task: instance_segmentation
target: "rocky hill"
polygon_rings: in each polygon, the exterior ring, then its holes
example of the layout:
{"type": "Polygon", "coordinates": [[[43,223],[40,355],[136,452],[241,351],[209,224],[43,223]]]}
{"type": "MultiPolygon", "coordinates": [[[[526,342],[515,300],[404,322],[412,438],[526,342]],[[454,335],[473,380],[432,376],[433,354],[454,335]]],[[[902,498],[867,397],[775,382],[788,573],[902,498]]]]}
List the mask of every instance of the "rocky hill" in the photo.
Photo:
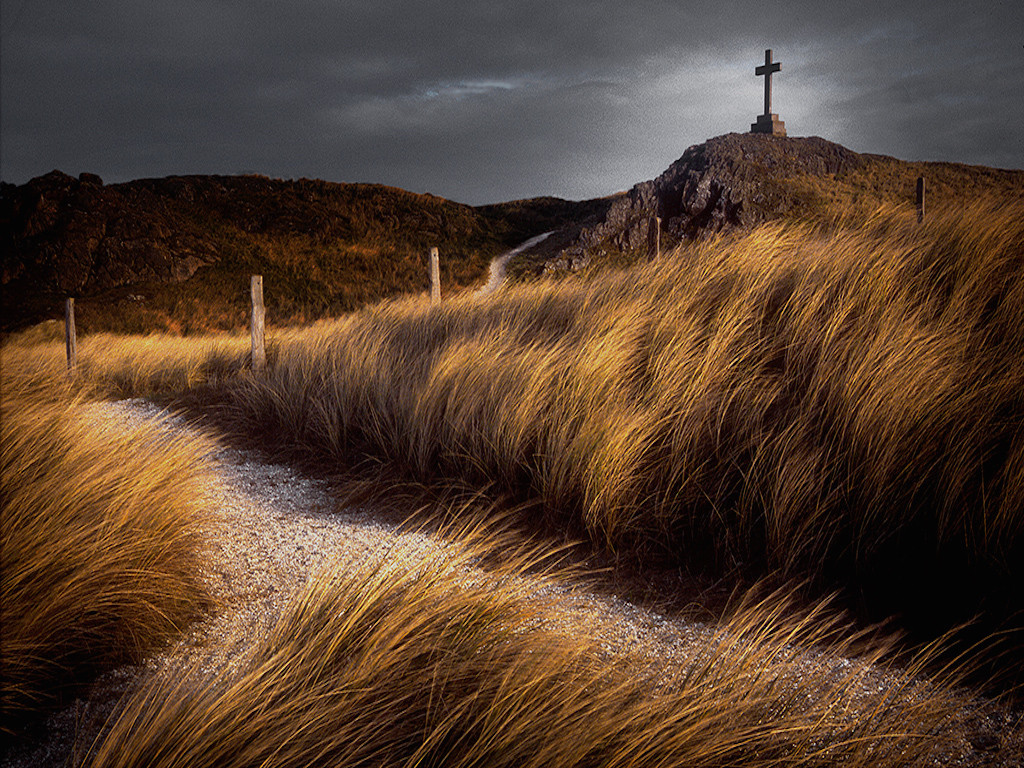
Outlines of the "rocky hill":
{"type": "Polygon", "coordinates": [[[481,280],[491,257],[539,232],[562,226],[589,210],[586,205],[548,198],[477,208],[381,185],[337,184],[314,180],[284,181],[258,176],[179,176],[107,185],[96,175],[84,173],[76,178],[56,170],[20,186],[0,184],[0,284],[3,290],[2,330],[11,330],[60,314],[65,296],[76,296],[83,330],[175,330],[184,332],[235,327],[245,324],[248,274],[264,273],[269,316],[276,322],[294,322],[345,311],[395,293],[423,290],[426,283],[425,253],[431,245],[441,248],[443,285],[447,293],[481,280]]]}
{"type": "Polygon", "coordinates": [[[769,135],[732,133],[689,147],[684,154],[656,179],[642,182],[612,201],[599,221],[584,227],[570,240],[550,244],[545,252],[537,251],[530,263],[520,263],[520,269],[547,273],[578,270],[590,265],[644,259],[653,251],[652,227],[656,216],[661,218],[661,250],[732,228],[749,228],[767,220],[784,219],[818,220],[858,208],[868,212],[885,203],[913,207],[917,177],[926,177],[928,206],[959,205],[982,195],[1024,197],[1024,172],[937,162],[907,162],[881,155],[858,153],[818,137],[778,137],[769,135]]]}

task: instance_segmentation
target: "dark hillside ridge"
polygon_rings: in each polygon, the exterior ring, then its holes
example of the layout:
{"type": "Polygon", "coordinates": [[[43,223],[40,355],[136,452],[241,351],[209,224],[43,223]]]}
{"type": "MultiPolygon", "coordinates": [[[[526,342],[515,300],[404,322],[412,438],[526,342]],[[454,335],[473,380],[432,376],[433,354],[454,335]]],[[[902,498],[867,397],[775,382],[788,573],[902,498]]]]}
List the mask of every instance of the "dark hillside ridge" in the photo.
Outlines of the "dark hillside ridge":
{"type": "Polygon", "coordinates": [[[770,219],[816,219],[859,206],[870,211],[882,203],[914,205],[916,177],[926,176],[928,205],[961,204],[981,194],[1024,196],[1024,172],[941,162],[909,162],[886,156],[858,153],[819,137],[790,137],[731,133],[691,147],[658,178],[640,183],[613,201],[602,219],[582,229],[573,242],[536,254],[529,267],[534,273],[573,271],[595,264],[645,259],[652,250],[651,228],[655,216],[662,218],[661,250],[732,228],[750,228],[770,219]]]}
{"type": "Polygon", "coordinates": [[[0,331],[9,331],[61,315],[64,297],[75,296],[82,330],[194,332],[245,327],[249,274],[264,274],[268,321],[279,325],[339,314],[387,297],[427,290],[426,250],[440,247],[443,295],[483,281],[491,258],[535,235],[552,230],[553,235],[509,265],[511,276],[555,274],[644,260],[652,254],[651,228],[655,216],[662,218],[661,250],[733,228],[748,228],[772,219],[822,220],[840,211],[873,210],[881,203],[913,206],[916,177],[927,178],[928,206],[962,205],[982,196],[1024,197],[1024,172],[948,163],[907,162],[880,155],[862,154],[817,137],[786,137],[733,133],[691,147],[660,176],[615,196],[580,202],[541,198],[477,207],[379,185],[272,179],[261,176],[176,176],[104,185],[99,177],[85,172],[77,178],[55,171],[18,186],[0,183],[0,286],[3,292],[0,331]]]}
{"type": "Polygon", "coordinates": [[[342,312],[390,295],[421,290],[426,284],[425,252],[431,245],[441,248],[443,288],[448,292],[481,281],[493,256],[544,230],[557,228],[589,211],[588,205],[549,198],[478,208],[382,185],[332,183],[316,180],[285,181],[258,176],[176,176],[105,185],[97,175],[85,173],[76,178],[55,170],[19,186],[0,184],[0,281],[4,296],[0,329],[10,330],[58,315],[66,295],[79,299],[80,319],[86,330],[202,330],[237,327],[245,323],[245,294],[249,273],[265,273],[269,314],[274,322],[300,321],[342,312]]]}

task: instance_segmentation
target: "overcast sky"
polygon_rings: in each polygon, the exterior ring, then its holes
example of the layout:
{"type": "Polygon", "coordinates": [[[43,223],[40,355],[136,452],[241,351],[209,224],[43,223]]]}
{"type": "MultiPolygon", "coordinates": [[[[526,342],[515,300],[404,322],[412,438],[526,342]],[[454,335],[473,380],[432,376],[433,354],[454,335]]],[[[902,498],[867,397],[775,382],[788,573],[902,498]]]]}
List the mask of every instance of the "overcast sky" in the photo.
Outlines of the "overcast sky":
{"type": "Polygon", "coordinates": [[[745,132],[763,108],[763,79],[753,74],[769,46],[783,68],[773,79],[773,106],[792,136],[818,135],[853,149],[913,160],[947,160],[1009,168],[1024,168],[1024,0],[820,2],[617,0],[89,0],[0,0],[0,178],[17,184],[55,168],[71,173],[96,172],[108,182],[171,174],[256,172],[276,177],[384,183],[476,205],[544,194],[579,199],[609,194],[658,175],[689,146],[726,132],[745,132]]]}

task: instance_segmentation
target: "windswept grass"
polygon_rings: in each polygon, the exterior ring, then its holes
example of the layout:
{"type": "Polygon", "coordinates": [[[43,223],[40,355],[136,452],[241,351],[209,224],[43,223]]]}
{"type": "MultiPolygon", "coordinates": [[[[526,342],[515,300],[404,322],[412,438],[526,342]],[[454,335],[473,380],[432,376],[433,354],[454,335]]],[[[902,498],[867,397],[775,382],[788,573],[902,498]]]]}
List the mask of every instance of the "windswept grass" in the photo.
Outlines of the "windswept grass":
{"type": "Polygon", "coordinates": [[[369,562],[335,564],[294,597],[270,634],[253,645],[236,648],[230,667],[211,670],[202,658],[186,669],[168,668],[155,673],[123,704],[111,727],[83,764],[98,768],[144,765],[157,768],[215,765],[223,768],[387,765],[464,767],[597,766],[903,766],[924,765],[951,746],[945,731],[955,700],[940,688],[911,683],[910,673],[879,677],[877,652],[849,663],[836,656],[849,648],[821,615],[786,621],[766,603],[749,607],[695,648],[692,657],[677,665],[627,650],[611,657],[588,627],[559,621],[559,612],[547,577],[526,574],[529,556],[513,556],[490,572],[477,567],[499,544],[486,539],[452,544],[425,560],[398,547],[369,562]],[[795,648],[818,643],[818,651],[809,657],[795,648]]]}
{"type": "Polygon", "coordinates": [[[2,506],[2,572],[0,576],[0,641],[3,663],[0,733],[5,741],[100,670],[135,660],[177,635],[210,601],[200,575],[205,530],[212,522],[203,502],[209,477],[203,460],[210,447],[196,438],[170,437],[155,425],[123,430],[107,425],[80,400],[25,393],[5,377],[2,405],[2,455],[0,459],[0,502],[2,506]]]}
{"type": "MultiPolygon", "coordinates": [[[[5,390],[44,392],[53,390],[56,382],[63,389],[94,397],[166,396],[218,385],[242,372],[250,366],[250,338],[248,334],[227,334],[189,338],[160,334],[126,336],[106,333],[82,335],[78,341],[78,362],[75,377],[68,382],[62,326],[58,342],[45,338],[52,332],[43,324],[38,327],[10,337],[0,350],[5,390]]],[[[266,351],[273,362],[275,351],[271,341],[266,351]]]]}
{"type": "Polygon", "coordinates": [[[246,339],[204,340],[82,338],[83,385],[121,393],[204,391],[215,381],[217,409],[239,430],[273,448],[347,469],[375,464],[415,482],[464,484],[537,505],[551,525],[588,537],[595,545],[647,565],[667,564],[702,571],[809,580],[822,594],[837,590],[869,619],[900,615],[904,624],[935,636],[980,613],[985,630],[1021,627],[1024,573],[1024,209],[1019,203],[998,208],[931,209],[923,226],[899,207],[824,224],[776,224],[677,251],[656,263],[581,280],[515,287],[483,300],[465,296],[433,308],[420,298],[390,302],[309,329],[274,332],[270,371],[259,380],[245,374],[246,339]]]}
{"type": "MultiPolygon", "coordinates": [[[[433,307],[418,299],[391,302],[308,329],[274,332],[266,376],[247,373],[247,338],[82,337],[77,391],[94,394],[186,394],[210,399],[223,418],[264,445],[346,469],[375,464],[413,481],[463,484],[539,506],[551,525],[586,535],[595,546],[647,564],[808,580],[823,594],[837,589],[872,618],[897,614],[937,635],[978,611],[1019,628],[1024,538],[1024,207],[932,214],[922,227],[898,209],[827,225],[771,225],[676,252],[658,263],[570,282],[513,288],[486,299],[464,297],[433,307]]],[[[766,602],[739,612],[673,665],[641,649],[610,652],[594,626],[559,620],[546,576],[533,574],[533,558],[484,535],[417,563],[397,549],[369,563],[339,563],[293,599],[268,638],[235,648],[230,666],[158,669],[142,682],[85,760],[91,766],[303,766],[308,765],[529,766],[922,765],[954,750],[956,699],[940,683],[915,681],[918,670],[879,672],[882,650],[854,654],[848,630],[819,612],[792,619],[793,609],[766,602]]],[[[60,694],[62,672],[129,658],[169,637],[200,608],[201,446],[168,445],[152,434],[100,435],[75,404],[42,405],[36,392],[63,370],[60,347],[14,340],[4,346],[3,557],[4,715],[32,711],[60,694]]]]}
{"type": "Polygon", "coordinates": [[[540,501],[549,520],[584,531],[600,547],[695,568],[810,578],[825,590],[841,588],[873,617],[900,613],[939,632],[983,609],[1001,620],[1023,605],[1021,565],[1024,543],[1024,209],[1018,206],[933,213],[922,227],[901,210],[882,211],[859,227],[767,225],[747,235],[701,244],[642,268],[605,273],[590,280],[516,288],[485,301],[466,298],[434,308],[419,300],[386,303],[310,332],[278,336],[278,359],[266,378],[241,380],[230,387],[231,411],[240,430],[268,435],[268,443],[349,467],[369,457],[418,481],[457,480],[540,501]]]}

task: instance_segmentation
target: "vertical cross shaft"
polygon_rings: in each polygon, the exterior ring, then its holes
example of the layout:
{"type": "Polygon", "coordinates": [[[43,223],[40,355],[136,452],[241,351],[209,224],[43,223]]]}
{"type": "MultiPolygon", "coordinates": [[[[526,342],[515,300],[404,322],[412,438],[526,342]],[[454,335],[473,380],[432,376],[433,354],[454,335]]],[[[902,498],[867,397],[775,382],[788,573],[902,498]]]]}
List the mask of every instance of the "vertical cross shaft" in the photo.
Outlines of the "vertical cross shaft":
{"type": "Polygon", "coordinates": [[[765,61],[764,65],[755,67],[755,74],[758,76],[764,75],[765,79],[764,102],[764,115],[771,115],[771,85],[772,73],[777,72],[781,70],[781,64],[777,62],[772,63],[772,49],[765,49],[765,61]]]}

